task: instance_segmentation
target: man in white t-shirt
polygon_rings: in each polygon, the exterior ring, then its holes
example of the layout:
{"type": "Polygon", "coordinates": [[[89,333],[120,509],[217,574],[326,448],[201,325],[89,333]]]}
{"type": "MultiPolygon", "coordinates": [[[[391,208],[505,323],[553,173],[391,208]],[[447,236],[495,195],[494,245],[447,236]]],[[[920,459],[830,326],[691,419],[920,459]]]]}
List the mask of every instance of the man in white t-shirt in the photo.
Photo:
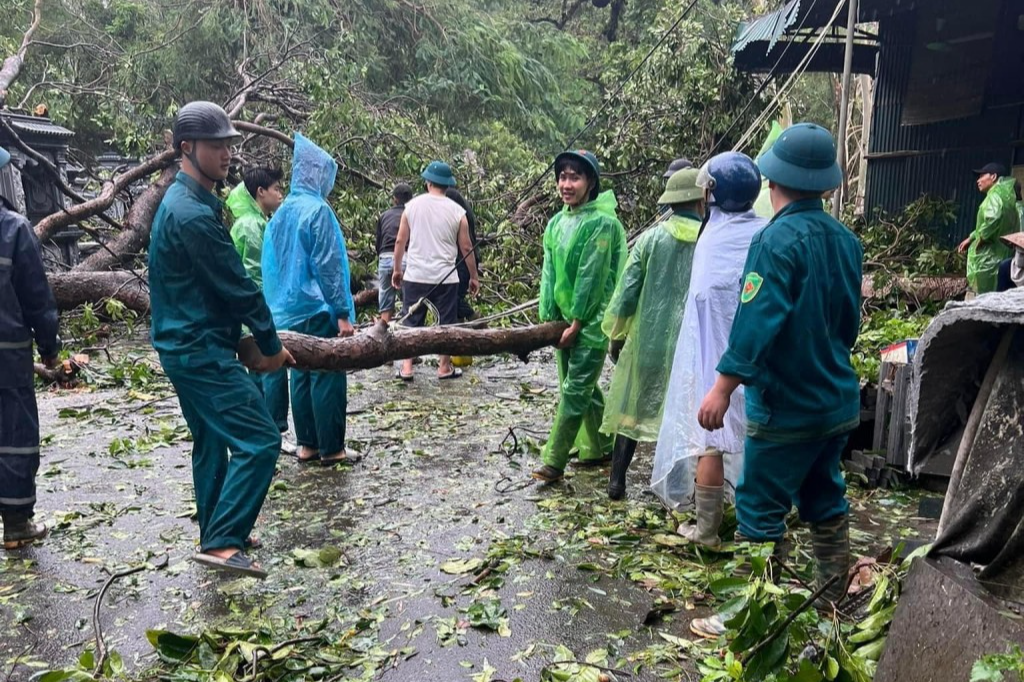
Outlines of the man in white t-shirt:
{"type": "MultiPolygon", "coordinates": [[[[393,286],[402,290],[406,316],[402,322],[403,326],[418,327],[423,326],[428,308],[420,299],[428,300],[436,309],[440,324],[454,324],[457,320],[459,275],[454,264],[464,256],[470,274],[469,291],[474,297],[480,288],[465,209],[444,195],[447,189],[457,184],[448,163],[433,161],[420,176],[426,181],[427,191],[408,202],[402,216],[394,253],[393,286]]],[[[454,368],[449,355],[439,355],[438,379],[453,379],[462,376],[461,370],[454,368]]],[[[399,376],[407,382],[413,379],[413,359],[404,360],[399,376]]]]}

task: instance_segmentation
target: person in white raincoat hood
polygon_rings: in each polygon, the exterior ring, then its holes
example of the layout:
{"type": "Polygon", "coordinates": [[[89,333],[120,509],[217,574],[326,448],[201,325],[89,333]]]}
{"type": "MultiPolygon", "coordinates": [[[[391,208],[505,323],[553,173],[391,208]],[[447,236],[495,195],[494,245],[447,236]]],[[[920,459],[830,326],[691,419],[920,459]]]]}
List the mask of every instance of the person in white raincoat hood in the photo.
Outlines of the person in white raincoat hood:
{"type": "Polygon", "coordinates": [[[718,528],[721,522],[727,486],[730,500],[742,468],[746,424],[743,391],[735,391],[722,429],[709,433],[698,424],[697,415],[703,398],[716,379],[716,366],[725,351],[739,301],[745,261],[752,238],[768,221],[755,215],[752,206],[760,191],[761,176],[753,160],[739,152],[727,152],[711,158],[701,170],[697,185],[704,187],[709,205],[708,219],[695,249],[688,296],[675,353],[653,469],[651,488],[667,507],[680,511],[696,507],[696,524],[680,526],[679,533],[692,541],[711,546],[719,545],[718,528]]]}

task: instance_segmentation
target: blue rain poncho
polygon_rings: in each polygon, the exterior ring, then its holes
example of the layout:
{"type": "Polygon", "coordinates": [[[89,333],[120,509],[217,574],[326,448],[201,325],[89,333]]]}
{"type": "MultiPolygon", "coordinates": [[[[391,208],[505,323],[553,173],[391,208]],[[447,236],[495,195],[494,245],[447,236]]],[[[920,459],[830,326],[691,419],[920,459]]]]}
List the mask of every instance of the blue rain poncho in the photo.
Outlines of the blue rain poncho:
{"type": "Polygon", "coordinates": [[[744,392],[742,385],[732,394],[723,429],[712,432],[706,431],[698,424],[697,415],[703,399],[717,379],[716,366],[727,348],[733,321],[737,311],[745,263],[752,239],[768,222],[751,211],[730,214],[713,205],[703,234],[694,252],[685,308],[674,355],[652,473],[651,488],[667,507],[681,511],[692,507],[692,496],[698,458],[710,447],[725,453],[723,459],[729,495],[735,489],[742,466],[746,423],[744,392]]]}
{"type": "Polygon", "coordinates": [[[339,221],[326,199],[333,188],[338,166],[328,153],[300,134],[296,132],[290,192],[284,202],[269,222],[265,232],[262,259],[264,293],[276,324],[281,329],[292,328],[324,312],[329,313],[333,321],[354,318],[354,306],[351,294],[347,250],[339,221]]]}

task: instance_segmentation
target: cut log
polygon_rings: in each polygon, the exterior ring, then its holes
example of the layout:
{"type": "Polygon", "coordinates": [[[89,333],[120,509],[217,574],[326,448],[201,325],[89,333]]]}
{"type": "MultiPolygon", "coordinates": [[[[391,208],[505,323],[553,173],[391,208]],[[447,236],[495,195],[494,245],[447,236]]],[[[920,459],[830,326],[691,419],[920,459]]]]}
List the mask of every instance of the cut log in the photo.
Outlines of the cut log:
{"type": "Polygon", "coordinates": [[[87,303],[97,304],[106,299],[112,298],[121,302],[129,309],[141,315],[149,313],[150,302],[147,284],[129,272],[84,272],[52,273],[47,276],[59,310],[70,310],[87,303]]]}
{"type": "Polygon", "coordinates": [[[173,182],[178,171],[178,163],[173,163],[162,171],[157,181],[144,190],[133,203],[125,219],[125,231],[119,234],[107,244],[107,249],[101,249],[94,253],[73,269],[77,271],[102,271],[113,270],[126,265],[148,249],[153,218],[167,190],[173,182]]]}
{"type": "Polygon", "coordinates": [[[378,288],[371,288],[362,290],[353,294],[353,298],[354,304],[357,310],[370,307],[376,308],[378,304],[379,296],[378,288]]]}
{"type": "MultiPolygon", "coordinates": [[[[280,333],[281,341],[295,359],[297,368],[320,371],[341,371],[379,367],[394,361],[432,354],[464,355],[475,356],[509,353],[517,356],[525,362],[530,352],[558,343],[567,325],[562,322],[551,322],[518,328],[481,330],[451,327],[437,327],[403,330],[392,332],[386,324],[380,322],[368,330],[349,338],[321,338],[286,332],[280,333]]],[[[245,337],[239,347],[239,357],[247,366],[256,363],[261,356],[252,337],[245,337]]]]}

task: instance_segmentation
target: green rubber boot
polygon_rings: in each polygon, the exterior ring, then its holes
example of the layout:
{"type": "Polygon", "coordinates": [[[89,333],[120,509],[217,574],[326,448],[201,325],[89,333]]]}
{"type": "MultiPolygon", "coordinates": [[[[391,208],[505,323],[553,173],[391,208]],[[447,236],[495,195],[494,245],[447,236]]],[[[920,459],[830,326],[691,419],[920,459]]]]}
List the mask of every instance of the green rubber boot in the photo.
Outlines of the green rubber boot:
{"type": "Polygon", "coordinates": [[[849,539],[849,527],[848,516],[844,514],[823,522],[812,524],[811,529],[813,552],[816,562],[816,587],[820,587],[836,576],[836,581],[824,592],[823,597],[834,604],[840,603],[846,595],[848,586],[848,575],[851,564],[851,555],[849,539]]]}

